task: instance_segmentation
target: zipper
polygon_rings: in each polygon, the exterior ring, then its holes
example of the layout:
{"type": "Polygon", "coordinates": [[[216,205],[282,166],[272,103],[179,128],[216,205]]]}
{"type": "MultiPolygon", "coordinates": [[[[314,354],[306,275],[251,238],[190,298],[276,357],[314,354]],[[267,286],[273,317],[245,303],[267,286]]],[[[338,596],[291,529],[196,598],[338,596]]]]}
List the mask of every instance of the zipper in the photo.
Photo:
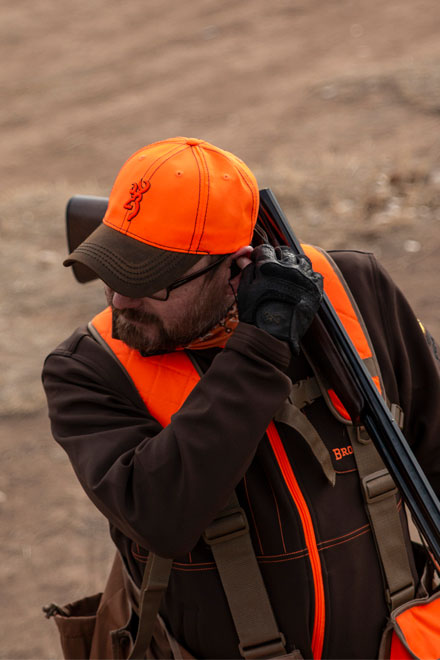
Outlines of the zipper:
{"type": "Polygon", "coordinates": [[[325,598],[321,564],[313,523],[308,507],[295,476],[278,432],[273,421],[272,421],[267,429],[267,434],[279,466],[286,484],[299,513],[303,528],[305,540],[309,555],[312,571],[314,585],[315,605],[313,633],[311,645],[313,658],[317,660],[321,658],[323,648],[325,627],[325,598]]]}

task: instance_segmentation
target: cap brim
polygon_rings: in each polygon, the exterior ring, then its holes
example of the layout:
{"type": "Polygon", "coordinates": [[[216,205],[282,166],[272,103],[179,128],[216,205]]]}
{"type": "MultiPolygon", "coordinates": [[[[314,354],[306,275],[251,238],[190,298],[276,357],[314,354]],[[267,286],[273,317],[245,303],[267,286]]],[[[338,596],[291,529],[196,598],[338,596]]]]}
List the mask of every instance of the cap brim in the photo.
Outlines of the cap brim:
{"type": "Polygon", "coordinates": [[[160,249],[138,241],[102,223],[88,238],[75,249],[63,263],[64,266],[70,266],[76,263],[82,264],[92,271],[112,289],[125,296],[135,298],[148,296],[165,288],[183,275],[205,255],[174,252],[160,249]]]}

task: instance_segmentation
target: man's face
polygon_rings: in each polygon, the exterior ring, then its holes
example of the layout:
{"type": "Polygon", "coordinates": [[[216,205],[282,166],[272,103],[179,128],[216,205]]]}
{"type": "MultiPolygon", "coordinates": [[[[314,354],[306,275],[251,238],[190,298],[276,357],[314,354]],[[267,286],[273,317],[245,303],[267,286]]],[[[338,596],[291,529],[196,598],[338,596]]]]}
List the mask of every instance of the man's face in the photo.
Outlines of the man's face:
{"type": "MultiPolygon", "coordinates": [[[[113,310],[115,327],[118,338],[131,347],[147,353],[168,352],[187,345],[204,334],[214,326],[224,317],[234,301],[234,296],[228,285],[230,270],[225,261],[212,273],[193,280],[170,292],[168,300],[162,301],[146,297],[133,299],[123,296],[106,287],[106,297],[113,310]]],[[[202,268],[208,264],[208,260],[202,259],[187,274],[202,268]]]]}

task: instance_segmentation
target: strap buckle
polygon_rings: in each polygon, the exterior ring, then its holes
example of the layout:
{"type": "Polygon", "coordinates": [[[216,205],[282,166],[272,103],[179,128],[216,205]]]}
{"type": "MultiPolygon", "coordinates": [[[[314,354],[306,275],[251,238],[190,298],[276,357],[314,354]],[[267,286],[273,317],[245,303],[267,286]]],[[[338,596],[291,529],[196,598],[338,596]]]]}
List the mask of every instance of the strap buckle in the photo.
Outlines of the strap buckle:
{"type": "Polygon", "coordinates": [[[390,412],[400,429],[403,430],[404,423],[404,419],[405,417],[404,412],[401,407],[397,404],[393,403],[390,407],[390,412]]]}
{"type": "Polygon", "coordinates": [[[249,531],[249,527],[245,512],[241,507],[233,507],[225,511],[221,515],[214,519],[204,532],[203,537],[207,544],[212,545],[230,540],[241,536],[249,531]]]}
{"type": "Polygon", "coordinates": [[[386,469],[382,469],[364,477],[362,480],[363,487],[367,503],[373,503],[379,501],[396,494],[397,492],[397,488],[388,470],[386,469]]]}
{"type": "Polygon", "coordinates": [[[239,646],[240,655],[247,660],[256,660],[269,658],[273,657],[274,658],[285,655],[286,653],[285,647],[286,643],[283,633],[279,632],[277,638],[265,642],[261,642],[257,644],[244,645],[240,643],[239,646]]]}
{"type": "Polygon", "coordinates": [[[395,592],[391,593],[389,589],[386,590],[387,601],[391,611],[404,604],[408,602],[414,598],[414,582],[412,581],[411,583],[395,592]]]}

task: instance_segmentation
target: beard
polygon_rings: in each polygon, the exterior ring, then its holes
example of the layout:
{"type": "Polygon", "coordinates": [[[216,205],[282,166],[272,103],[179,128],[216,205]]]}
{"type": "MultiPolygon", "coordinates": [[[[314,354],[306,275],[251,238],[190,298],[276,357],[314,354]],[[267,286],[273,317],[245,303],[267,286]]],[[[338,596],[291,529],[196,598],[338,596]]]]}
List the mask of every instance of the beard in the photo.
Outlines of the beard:
{"type": "Polygon", "coordinates": [[[163,320],[156,314],[129,308],[121,310],[113,308],[113,336],[132,348],[146,354],[153,354],[169,352],[186,346],[205,334],[221,321],[226,315],[230,306],[225,300],[224,296],[220,294],[213,280],[202,288],[198,302],[189,303],[185,308],[180,319],[165,327],[163,320]]]}

